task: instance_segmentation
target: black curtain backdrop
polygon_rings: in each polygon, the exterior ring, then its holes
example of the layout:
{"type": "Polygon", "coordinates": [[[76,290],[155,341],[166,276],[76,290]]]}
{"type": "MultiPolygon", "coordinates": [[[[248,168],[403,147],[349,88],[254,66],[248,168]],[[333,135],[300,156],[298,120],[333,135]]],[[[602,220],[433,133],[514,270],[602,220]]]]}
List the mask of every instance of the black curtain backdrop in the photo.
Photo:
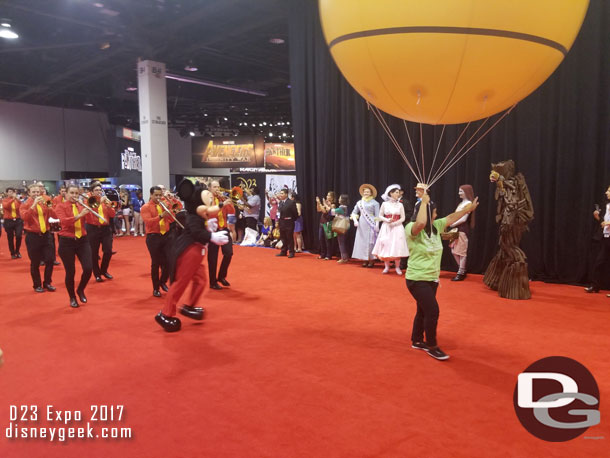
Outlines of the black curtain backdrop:
{"type": "MultiPolygon", "coordinates": [[[[592,215],[595,203],[605,204],[604,192],[610,183],[610,138],[609,134],[610,80],[610,1],[592,0],[582,28],[572,49],[556,71],[542,86],[524,100],[456,166],[433,187],[431,194],[442,216],[453,212],[460,200],[457,195],[459,184],[471,183],[481,202],[476,217],[476,232],[470,237],[469,272],[484,272],[497,247],[496,202],[493,197],[495,186],[489,183],[490,164],[511,158],[526,178],[535,208],[535,218],[521,244],[528,257],[531,277],[539,280],[566,282],[584,282],[588,280],[590,262],[595,252],[591,238],[596,227],[592,215]]],[[[315,195],[323,196],[329,190],[350,194],[350,210],[359,198],[358,186],[365,182],[375,185],[380,195],[390,183],[399,183],[407,188],[406,194],[413,203],[415,179],[365,103],[341,75],[330,55],[321,30],[317,0],[291,0],[289,24],[291,85],[298,186],[303,200],[308,249],[316,245],[318,218],[315,207],[315,195]]],[[[446,154],[463,126],[447,126],[440,154],[446,154]]],[[[440,135],[441,127],[427,126],[424,130],[424,144],[431,148],[440,135]]],[[[419,145],[419,125],[411,123],[410,127],[415,145],[419,145]]],[[[455,268],[446,252],[442,268],[455,268]]],[[[401,131],[401,122],[394,120],[393,132],[401,131]]],[[[402,134],[400,141],[406,150],[407,138],[402,134]]]]}

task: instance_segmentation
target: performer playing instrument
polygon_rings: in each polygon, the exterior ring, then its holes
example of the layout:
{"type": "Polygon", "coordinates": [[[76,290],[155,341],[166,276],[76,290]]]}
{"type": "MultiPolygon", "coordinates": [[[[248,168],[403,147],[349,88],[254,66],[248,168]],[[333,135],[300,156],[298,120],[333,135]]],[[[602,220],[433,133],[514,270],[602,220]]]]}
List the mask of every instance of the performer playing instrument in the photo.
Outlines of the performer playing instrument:
{"type": "Polygon", "coordinates": [[[213,206],[213,196],[203,184],[194,185],[191,181],[184,179],[178,187],[178,194],[185,202],[187,211],[185,228],[177,238],[172,258],[175,259],[172,280],[171,288],[167,296],[165,305],[155,318],[156,322],[167,332],[175,332],[180,330],[181,326],[180,320],[176,318],[177,302],[191,283],[190,296],[187,303],[180,308],[180,313],[192,319],[199,320],[203,319],[204,309],[196,306],[206,287],[206,280],[205,263],[202,263],[205,253],[205,244],[211,241],[215,245],[224,245],[230,240],[225,231],[212,233],[206,227],[206,218],[215,216],[219,210],[218,206],[213,206]]]}
{"type": "Polygon", "coordinates": [[[65,283],[70,299],[70,306],[74,308],[79,307],[76,294],[82,303],[88,303],[85,294],[85,288],[91,276],[92,272],[91,247],[87,238],[87,234],[84,222],[86,215],[92,212],[86,205],[79,201],[79,188],[75,185],[68,185],[67,190],[67,200],[56,207],[56,213],[60,221],[61,227],[59,234],[59,253],[65,269],[65,283]],[[82,268],[82,272],[79,284],[75,294],[74,288],[75,260],[77,256],[82,268]]]}
{"type": "Polygon", "coordinates": [[[142,219],[144,220],[146,232],[146,242],[151,258],[151,276],[153,287],[153,296],[157,297],[161,297],[160,288],[167,292],[169,289],[166,284],[169,277],[168,260],[169,250],[171,246],[170,241],[170,234],[171,212],[163,209],[160,201],[163,196],[162,189],[158,186],[154,186],[150,188],[150,201],[141,207],[141,213],[142,219]],[[161,276],[159,276],[159,269],[161,269],[161,276]]]}
{"type": "Polygon", "coordinates": [[[213,206],[218,206],[220,210],[215,218],[209,219],[207,227],[212,232],[225,232],[229,241],[227,244],[223,244],[221,249],[223,257],[220,267],[217,273],[218,254],[219,250],[218,245],[214,244],[210,244],[208,248],[208,264],[210,287],[211,289],[222,290],[223,288],[219,284],[227,287],[231,285],[227,280],[228,270],[233,254],[232,239],[227,223],[230,215],[234,215],[235,211],[230,198],[224,198],[220,191],[220,186],[219,182],[214,180],[210,184],[209,190],[213,196],[213,206]]]}
{"type": "Polygon", "coordinates": [[[4,224],[4,228],[7,235],[8,246],[12,259],[16,259],[21,258],[20,249],[22,240],[23,226],[23,221],[20,217],[20,208],[21,202],[17,196],[17,190],[12,187],[8,187],[6,190],[7,197],[2,200],[4,224]]]}
{"type": "Polygon", "coordinates": [[[52,284],[53,261],[54,249],[52,243],[52,234],[49,229],[50,229],[49,217],[56,217],[55,211],[51,207],[52,203],[50,197],[41,195],[41,190],[39,184],[31,184],[28,188],[29,199],[20,206],[20,215],[24,225],[26,246],[30,260],[30,272],[33,283],[34,290],[39,293],[45,292],[45,290],[52,292],[56,290],[52,284]],[[41,281],[40,270],[41,261],[44,262],[44,281],[41,281]]]}
{"type": "Polygon", "coordinates": [[[95,182],[90,189],[92,195],[89,200],[90,206],[96,210],[99,215],[99,217],[89,213],[86,218],[86,228],[88,235],[89,242],[91,246],[93,274],[95,278],[96,282],[103,282],[102,276],[108,279],[113,279],[112,275],[108,273],[108,268],[112,257],[113,237],[112,229],[110,223],[115,216],[116,212],[111,201],[105,195],[99,182],[95,182]],[[99,254],[100,244],[103,252],[101,263],[99,254]]]}

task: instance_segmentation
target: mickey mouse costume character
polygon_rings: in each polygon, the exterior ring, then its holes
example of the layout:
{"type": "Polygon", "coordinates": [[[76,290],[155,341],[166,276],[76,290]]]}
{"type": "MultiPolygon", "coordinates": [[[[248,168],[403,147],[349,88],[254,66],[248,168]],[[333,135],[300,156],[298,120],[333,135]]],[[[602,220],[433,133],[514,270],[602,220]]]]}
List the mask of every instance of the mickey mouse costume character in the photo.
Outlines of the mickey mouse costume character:
{"type": "Polygon", "coordinates": [[[183,230],[176,240],[173,252],[171,279],[172,283],[166,298],[166,304],[155,318],[156,322],[167,332],[175,332],[181,330],[181,322],[176,316],[176,304],[191,282],[192,284],[189,303],[184,305],[179,309],[181,314],[195,320],[203,320],[204,309],[195,305],[205,290],[208,283],[208,275],[205,263],[201,263],[205,256],[205,247],[210,241],[216,245],[224,245],[230,240],[225,232],[211,232],[214,228],[205,227],[207,219],[215,217],[219,210],[219,206],[212,206],[213,196],[203,184],[193,184],[190,180],[184,179],[178,186],[178,196],[184,201],[187,213],[183,230]]]}

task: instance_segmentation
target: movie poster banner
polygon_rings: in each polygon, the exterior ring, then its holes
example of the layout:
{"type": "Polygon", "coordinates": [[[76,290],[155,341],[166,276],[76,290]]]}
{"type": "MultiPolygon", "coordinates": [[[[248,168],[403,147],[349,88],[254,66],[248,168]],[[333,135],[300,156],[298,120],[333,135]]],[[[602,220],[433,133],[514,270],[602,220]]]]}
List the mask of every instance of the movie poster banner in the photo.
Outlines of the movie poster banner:
{"type": "Polygon", "coordinates": [[[273,200],[277,200],[277,194],[283,189],[288,189],[289,192],[297,192],[296,177],[295,175],[266,174],[265,197],[265,216],[269,216],[271,208],[274,203],[273,200]]]}
{"type": "Polygon", "coordinates": [[[192,168],[215,168],[262,167],[264,164],[264,139],[260,136],[214,137],[204,137],[192,137],[192,168]]]}
{"type": "Polygon", "coordinates": [[[264,155],[265,159],[265,168],[269,170],[278,170],[295,171],[295,153],[294,144],[290,143],[265,143],[265,151],[264,155]]]}

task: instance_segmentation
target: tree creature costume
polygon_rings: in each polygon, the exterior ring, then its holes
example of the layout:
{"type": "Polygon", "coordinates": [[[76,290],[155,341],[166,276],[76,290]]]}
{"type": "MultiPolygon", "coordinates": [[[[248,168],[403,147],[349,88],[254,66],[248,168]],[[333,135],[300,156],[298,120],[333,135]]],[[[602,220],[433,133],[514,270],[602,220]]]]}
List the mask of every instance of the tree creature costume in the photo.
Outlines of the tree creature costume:
{"type": "Polygon", "coordinates": [[[495,198],[498,202],[496,220],[499,225],[499,250],[491,261],[486,271],[483,281],[490,288],[498,291],[501,297],[512,299],[529,299],[531,295],[529,287],[529,281],[527,261],[526,255],[519,247],[523,232],[528,230],[527,224],[533,219],[534,212],[530,194],[524,176],[520,173],[515,174],[515,165],[513,160],[508,160],[493,165],[489,180],[496,183],[495,198]]]}

